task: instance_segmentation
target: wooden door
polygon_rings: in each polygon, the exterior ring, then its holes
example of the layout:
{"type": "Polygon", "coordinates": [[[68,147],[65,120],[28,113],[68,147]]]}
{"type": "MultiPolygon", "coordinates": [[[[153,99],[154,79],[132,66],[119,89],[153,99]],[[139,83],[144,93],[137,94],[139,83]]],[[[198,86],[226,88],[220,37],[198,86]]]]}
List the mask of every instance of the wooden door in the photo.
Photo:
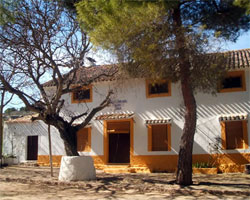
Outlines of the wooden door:
{"type": "Polygon", "coordinates": [[[109,163],[130,163],[130,134],[128,133],[110,133],[109,136],[109,163]]]}
{"type": "Polygon", "coordinates": [[[27,155],[27,160],[37,160],[38,152],[38,136],[28,136],[28,140],[27,155]]]}

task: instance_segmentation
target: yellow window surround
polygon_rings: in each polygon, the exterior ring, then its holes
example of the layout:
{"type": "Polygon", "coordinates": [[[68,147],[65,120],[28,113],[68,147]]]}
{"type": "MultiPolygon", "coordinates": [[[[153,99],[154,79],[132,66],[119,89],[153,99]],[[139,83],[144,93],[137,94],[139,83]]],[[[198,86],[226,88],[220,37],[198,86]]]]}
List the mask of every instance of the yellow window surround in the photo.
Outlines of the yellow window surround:
{"type": "Polygon", "coordinates": [[[103,132],[104,150],[103,148],[104,153],[104,157],[103,159],[105,164],[109,164],[108,159],[109,161],[109,137],[108,137],[110,133],[115,133],[116,131],[120,133],[116,133],[119,134],[128,133],[128,131],[118,130],[111,129],[113,130],[108,130],[108,123],[113,122],[129,122],[129,126],[130,140],[130,158],[133,156],[134,152],[134,123],[133,118],[129,118],[129,119],[109,120],[104,120],[103,123],[103,132]]]}
{"type": "MultiPolygon", "coordinates": [[[[92,102],[93,100],[93,92],[92,85],[88,85],[90,86],[85,86],[81,87],[80,91],[81,90],[89,90],[90,92],[90,98],[88,99],[80,99],[80,100],[75,98],[75,94],[73,94],[77,92],[80,90],[72,92],[71,95],[71,103],[85,103],[92,102]]],[[[78,86],[73,86],[76,87],[78,86]]]]}
{"type": "Polygon", "coordinates": [[[151,80],[148,80],[147,78],[146,83],[146,96],[147,98],[162,97],[171,96],[171,82],[166,80],[161,80],[156,82],[156,83],[161,84],[167,83],[168,88],[168,92],[153,94],[150,93],[150,88],[151,88],[153,83],[155,83],[151,80]]]}
{"type": "MultiPolygon", "coordinates": [[[[147,125],[148,131],[148,151],[153,151],[152,148],[153,150],[152,145],[152,137],[153,139],[152,134],[153,134],[152,130],[152,126],[156,126],[160,124],[156,124],[154,125],[147,125]]],[[[167,126],[167,143],[168,151],[171,151],[171,124],[163,124],[167,126]]]]}
{"type": "MultiPolygon", "coordinates": [[[[248,149],[249,145],[248,147],[248,137],[247,124],[247,120],[243,120],[242,122],[243,136],[243,148],[241,149],[248,149]]],[[[222,149],[225,150],[227,149],[226,133],[226,123],[227,122],[223,121],[221,123],[220,121],[221,127],[221,133],[222,145],[222,149]]]]}
{"type": "Polygon", "coordinates": [[[246,91],[246,85],[245,76],[245,72],[243,71],[229,71],[231,72],[227,72],[227,74],[225,78],[230,78],[230,77],[234,78],[235,77],[240,77],[242,85],[240,86],[242,87],[226,88],[222,88],[222,83],[220,84],[220,88],[221,88],[223,89],[219,89],[220,94],[221,93],[230,92],[245,91],[246,91]]]}

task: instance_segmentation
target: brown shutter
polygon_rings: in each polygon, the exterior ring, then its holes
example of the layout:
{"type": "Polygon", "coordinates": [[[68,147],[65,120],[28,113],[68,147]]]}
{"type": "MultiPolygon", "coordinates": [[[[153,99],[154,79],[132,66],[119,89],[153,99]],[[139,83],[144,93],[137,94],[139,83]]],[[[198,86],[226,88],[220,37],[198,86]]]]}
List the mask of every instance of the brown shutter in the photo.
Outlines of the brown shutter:
{"type": "Polygon", "coordinates": [[[229,122],[226,122],[226,143],[227,149],[234,149],[243,148],[243,130],[242,121],[233,121],[229,122]]]}
{"type": "Polygon", "coordinates": [[[80,130],[77,133],[77,151],[88,151],[90,150],[89,137],[89,132],[88,128],[84,128],[80,130]]]}
{"type": "Polygon", "coordinates": [[[153,125],[152,128],[152,151],[168,151],[168,136],[167,125],[153,125]]]}

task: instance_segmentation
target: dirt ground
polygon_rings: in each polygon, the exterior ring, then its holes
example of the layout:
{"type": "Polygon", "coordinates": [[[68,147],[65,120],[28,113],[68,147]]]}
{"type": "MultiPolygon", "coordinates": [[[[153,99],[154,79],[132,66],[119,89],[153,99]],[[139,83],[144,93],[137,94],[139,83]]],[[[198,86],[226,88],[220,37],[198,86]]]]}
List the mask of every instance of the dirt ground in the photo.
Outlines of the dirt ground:
{"type": "Polygon", "coordinates": [[[55,200],[60,199],[66,200],[67,199],[75,200],[86,199],[112,199],[130,199],[137,200],[180,199],[250,199],[250,175],[238,173],[230,174],[206,175],[194,175],[193,178],[194,184],[187,187],[181,187],[174,183],[175,175],[171,173],[132,174],[106,174],[100,171],[97,172],[97,179],[93,181],[63,182],[57,180],[59,169],[54,167],[54,177],[50,178],[50,169],[46,167],[35,167],[13,166],[0,169],[0,199],[3,200],[36,199],[47,200],[51,199],[55,200]]]}

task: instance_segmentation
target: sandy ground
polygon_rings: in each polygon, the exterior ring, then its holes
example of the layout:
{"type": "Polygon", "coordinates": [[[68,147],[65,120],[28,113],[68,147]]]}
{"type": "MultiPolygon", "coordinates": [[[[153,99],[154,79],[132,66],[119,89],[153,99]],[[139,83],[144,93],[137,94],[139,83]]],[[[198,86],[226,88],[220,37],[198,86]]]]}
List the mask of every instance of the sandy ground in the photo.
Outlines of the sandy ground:
{"type": "Polygon", "coordinates": [[[43,200],[56,199],[69,199],[73,200],[88,199],[132,199],[136,200],[159,199],[250,199],[250,175],[242,174],[241,173],[233,174],[203,175],[194,175],[193,179],[194,183],[192,186],[182,187],[174,183],[175,175],[170,173],[135,174],[107,174],[100,172],[97,173],[97,180],[93,181],[65,182],[61,182],[57,180],[59,168],[54,169],[54,177],[50,178],[50,172],[49,168],[43,167],[28,167],[17,166],[13,167],[7,167],[0,170],[0,200],[39,199],[43,200]]]}

